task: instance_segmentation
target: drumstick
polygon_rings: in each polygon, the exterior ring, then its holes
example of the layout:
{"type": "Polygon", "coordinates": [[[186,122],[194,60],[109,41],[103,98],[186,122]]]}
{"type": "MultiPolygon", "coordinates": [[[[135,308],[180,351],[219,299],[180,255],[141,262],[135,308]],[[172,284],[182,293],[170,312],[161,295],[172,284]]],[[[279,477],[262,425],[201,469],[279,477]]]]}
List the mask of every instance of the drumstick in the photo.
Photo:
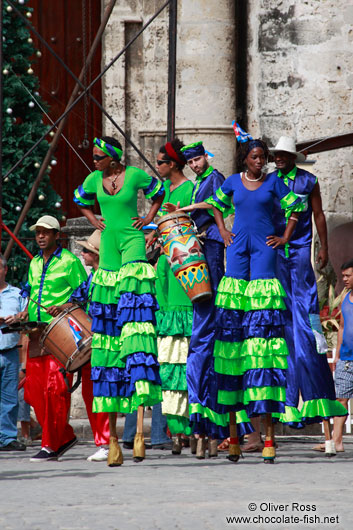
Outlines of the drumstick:
{"type": "Polygon", "coordinates": [[[38,302],[29,297],[29,300],[37,305],[42,309],[43,309],[48,312],[48,308],[45,307],[38,302]]]}

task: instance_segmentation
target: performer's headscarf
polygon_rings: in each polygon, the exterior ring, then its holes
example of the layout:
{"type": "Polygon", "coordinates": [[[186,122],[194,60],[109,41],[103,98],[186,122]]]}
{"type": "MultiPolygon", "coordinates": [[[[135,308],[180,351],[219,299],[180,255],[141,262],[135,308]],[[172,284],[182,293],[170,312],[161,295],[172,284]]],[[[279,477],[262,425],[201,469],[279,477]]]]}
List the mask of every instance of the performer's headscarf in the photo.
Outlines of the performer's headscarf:
{"type": "Polygon", "coordinates": [[[196,157],[205,155],[205,150],[203,146],[203,142],[201,141],[197,141],[199,142],[192,143],[188,145],[181,148],[181,151],[187,160],[189,160],[196,157]]]}
{"type": "Polygon", "coordinates": [[[166,152],[170,159],[175,161],[179,164],[184,167],[185,165],[185,160],[182,159],[177,153],[173,147],[170,141],[165,144],[165,148],[166,152]]]}
{"type": "Polygon", "coordinates": [[[101,150],[107,155],[115,160],[120,161],[122,157],[123,153],[122,149],[121,149],[110,144],[101,139],[97,138],[94,138],[93,143],[96,146],[101,150]]]}

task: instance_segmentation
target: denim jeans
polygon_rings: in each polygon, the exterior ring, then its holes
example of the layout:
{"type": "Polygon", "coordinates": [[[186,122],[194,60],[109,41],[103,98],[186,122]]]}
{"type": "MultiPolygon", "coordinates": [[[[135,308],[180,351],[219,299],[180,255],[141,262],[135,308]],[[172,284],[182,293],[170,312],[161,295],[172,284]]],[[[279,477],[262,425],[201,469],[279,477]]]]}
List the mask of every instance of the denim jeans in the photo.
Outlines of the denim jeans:
{"type": "MultiPolygon", "coordinates": [[[[171,441],[166,433],[167,427],[167,422],[166,417],[162,414],[161,403],[157,403],[159,404],[154,405],[152,409],[151,441],[151,445],[166,443],[171,441]]],[[[133,413],[126,415],[125,422],[124,430],[122,440],[125,442],[132,442],[136,433],[136,429],[137,411],[133,413]]]]}
{"type": "Polygon", "coordinates": [[[18,403],[18,382],[19,360],[19,356],[17,347],[12,349],[0,351],[0,445],[5,446],[17,438],[17,425],[18,403]]]}

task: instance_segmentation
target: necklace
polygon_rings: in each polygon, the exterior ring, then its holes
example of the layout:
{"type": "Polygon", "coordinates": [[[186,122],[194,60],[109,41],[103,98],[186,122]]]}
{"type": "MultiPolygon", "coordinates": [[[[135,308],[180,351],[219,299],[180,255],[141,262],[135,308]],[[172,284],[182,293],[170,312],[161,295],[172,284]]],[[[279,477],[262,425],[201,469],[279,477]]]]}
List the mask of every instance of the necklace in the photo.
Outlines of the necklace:
{"type": "Polygon", "coordinates": [[[117,189],[116,181],[117,179],[121,174],[122,172],[120,172],[116,174],[115,175],[112,179],[111,177],[111,185],[114,191],[115,190],[117,189]]]}
{"type": "Polygon", "coordinates": [[[247,171],[243,173],[245,177],[245,179],[249,181],[250,182],[255,182],[259,181],[263,178],[264,174],[262,172],[260,176],[261,177],[255,178],[257,179],[252,179],[248,177],[248,171],[247,171]]]}

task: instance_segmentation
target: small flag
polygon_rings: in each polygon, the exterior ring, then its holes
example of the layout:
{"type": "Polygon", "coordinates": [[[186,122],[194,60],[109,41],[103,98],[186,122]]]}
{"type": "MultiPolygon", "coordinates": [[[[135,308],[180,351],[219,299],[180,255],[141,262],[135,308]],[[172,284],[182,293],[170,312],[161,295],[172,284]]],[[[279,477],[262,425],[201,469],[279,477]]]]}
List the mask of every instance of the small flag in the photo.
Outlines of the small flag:
{"type": "Polygon", "coordinates": [[[216,156],[207,150],[205,150],[205,154],[206,152],[208,156],[208,158],[214,158],[212,157],[216,156]]]}
{"type": "Polygon", "coordinates": [[[239,143],[244,143],[248,141],[253,139],[251,135],[243,130],[239,125],[239,124],[234,121],[233,120],[232,124],[236,138],[239,143]]]}
{"type": "Polygon", "coordinates": [[[82,330],[82,329],[73,319],[69,317],[68,320],[69,325],[76,344],[78,346],[79,343],[82,338],[81,334],[82,330]]]}

